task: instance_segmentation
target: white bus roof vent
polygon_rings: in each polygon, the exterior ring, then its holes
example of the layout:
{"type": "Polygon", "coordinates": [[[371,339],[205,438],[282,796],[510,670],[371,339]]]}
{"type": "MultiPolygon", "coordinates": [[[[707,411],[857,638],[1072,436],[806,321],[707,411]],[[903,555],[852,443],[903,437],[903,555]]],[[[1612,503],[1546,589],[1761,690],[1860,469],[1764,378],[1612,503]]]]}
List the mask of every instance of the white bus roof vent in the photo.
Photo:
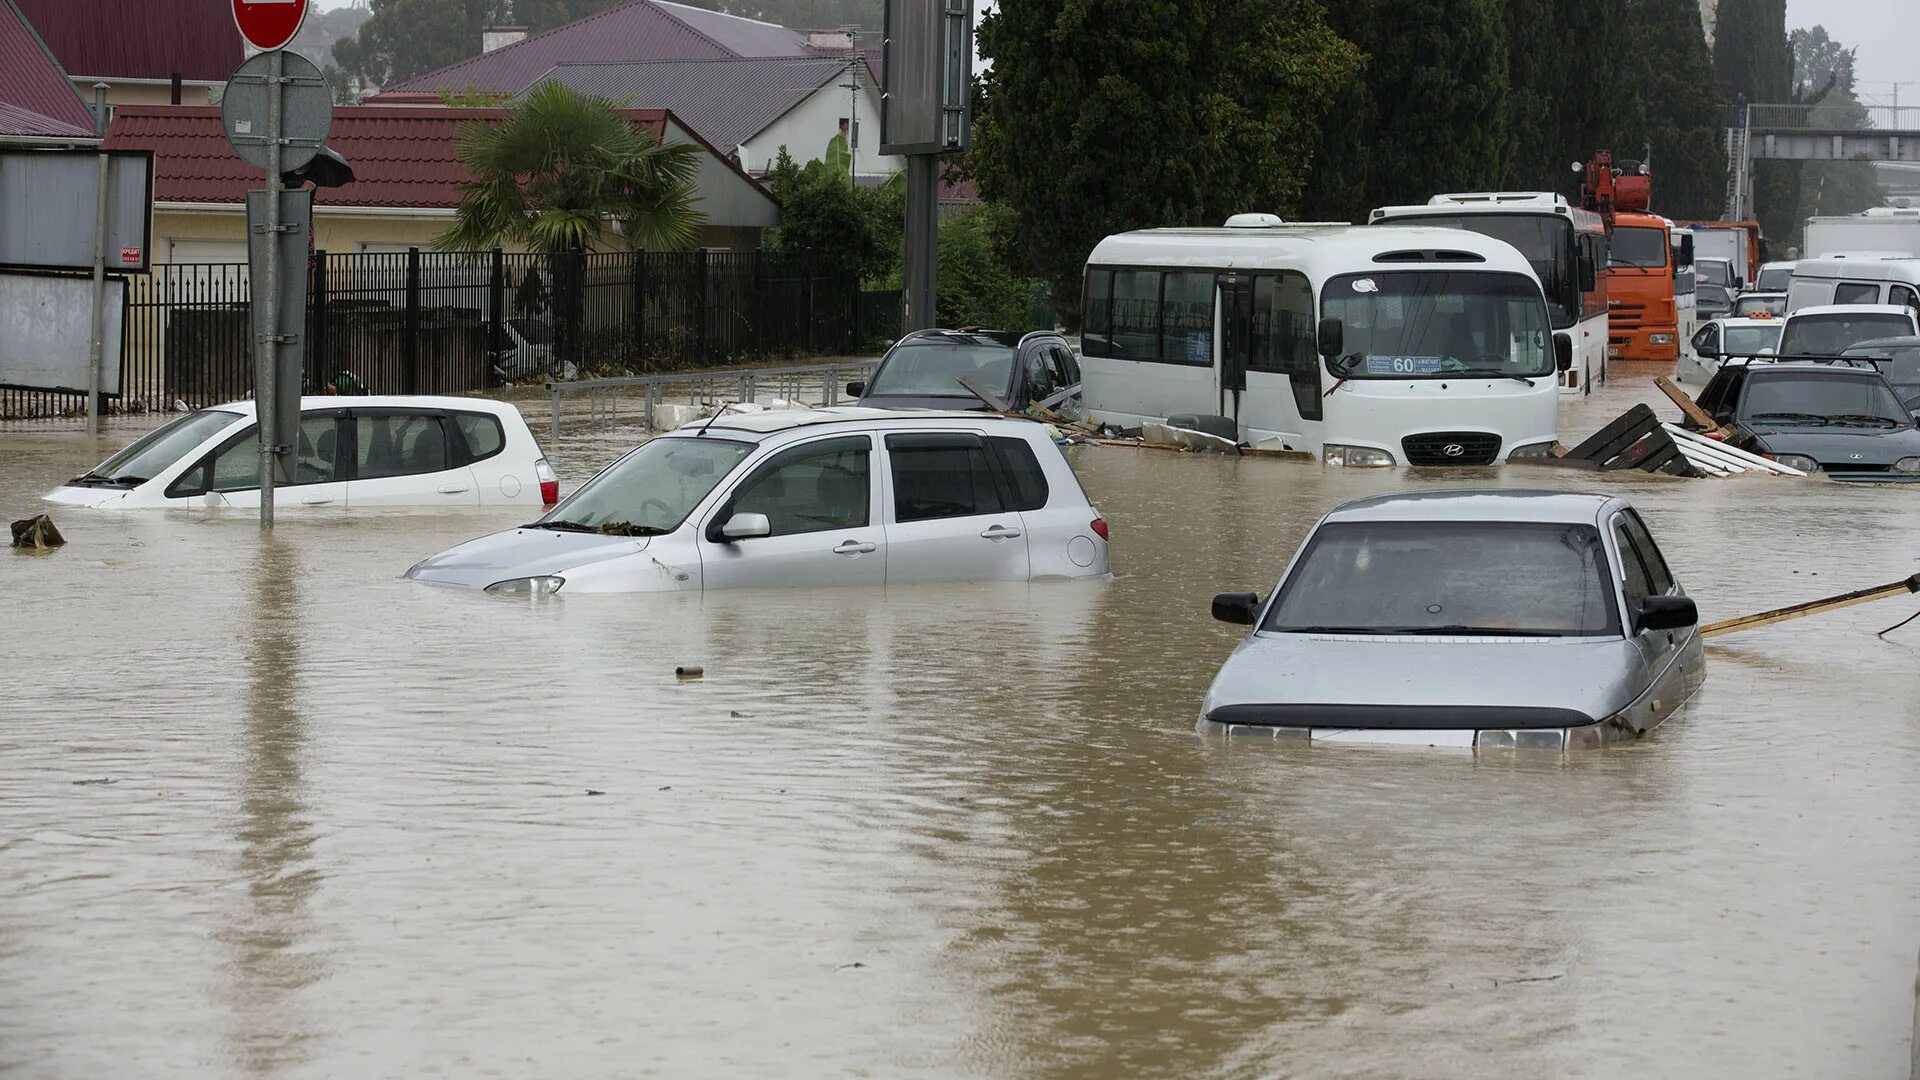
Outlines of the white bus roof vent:
{"type": "Polygon", "coordinates": [[[1225,223],[1225,227],[1249,229],[1262,228],[1275,228],[1286,224],[1280,216],[1269,213],[1240,213],[1230,216],[1225,223]]]}

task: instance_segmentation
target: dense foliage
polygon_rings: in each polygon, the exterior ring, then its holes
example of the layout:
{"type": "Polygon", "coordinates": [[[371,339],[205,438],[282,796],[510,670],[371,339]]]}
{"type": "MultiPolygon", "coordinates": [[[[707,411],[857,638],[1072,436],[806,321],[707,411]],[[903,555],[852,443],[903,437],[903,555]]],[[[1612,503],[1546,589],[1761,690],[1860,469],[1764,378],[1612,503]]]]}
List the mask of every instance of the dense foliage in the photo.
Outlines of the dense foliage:
{"type": "Polygon", "coordinates": [[[864,283],[899,272],[904,214],[901,182],[896,178],[876,189],[857,186],[846,170],[819,159],[798,165],[783,145],[765,181],[781,208],[781,225],[765,234],[765,248],[781,255],[807,259],[834,276],[864,283]]]}
{"type": "MultiPolygon", "coordinates": [[[[1793,58],[1786,27],[1786,0],[1721,0],[1715,38],[1714,71],[1723,98],[1736,106],[1752,103],[1775,104],[1792,102],[1794,85],[1793,58]]],[[[1756,215],[1764,233],[1776,243],[1799,232],[1798,201],[1801,163],[1789,161],[1756,161],[1753,186],[1756,215]]]]}
{"type": "Polygon", "coordinates": [[[1628,0],[1627,10],[1635,44],[1632,84],[1638,89],[1640,124],[1637,141],[1630,135],[1617,149],[1625,153],[1629,148],[1645,155],[1653,170],[1653,210],[1684,220],[1718,220],[1726,208],[1727,162],[1725,150],[1726,109],[1714,88],[1711,59],[1703,34],[1696,0],[1628,0]]]}

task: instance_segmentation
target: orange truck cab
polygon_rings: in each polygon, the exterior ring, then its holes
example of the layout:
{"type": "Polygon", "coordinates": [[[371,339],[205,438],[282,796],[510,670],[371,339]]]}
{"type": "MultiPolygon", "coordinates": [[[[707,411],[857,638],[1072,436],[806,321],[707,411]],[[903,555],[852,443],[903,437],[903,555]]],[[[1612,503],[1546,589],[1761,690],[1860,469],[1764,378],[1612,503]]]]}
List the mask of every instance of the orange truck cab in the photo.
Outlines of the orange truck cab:
{"type": "Polygon", "coordinates": [[[1583,167],[1582,206],[1599,214],[1607,226],[1609,251],[1606,290],[1608,298],[1608,359],[1677,361],[1682,338],[1683,306],[1691,313],[1691,235],[1684,231],[1678,244],[1673,222],[1650,212],[1652,176],[1643,163],[1622,159],[1617,165],[1610,151],[1600,151],[1583,167]]]}

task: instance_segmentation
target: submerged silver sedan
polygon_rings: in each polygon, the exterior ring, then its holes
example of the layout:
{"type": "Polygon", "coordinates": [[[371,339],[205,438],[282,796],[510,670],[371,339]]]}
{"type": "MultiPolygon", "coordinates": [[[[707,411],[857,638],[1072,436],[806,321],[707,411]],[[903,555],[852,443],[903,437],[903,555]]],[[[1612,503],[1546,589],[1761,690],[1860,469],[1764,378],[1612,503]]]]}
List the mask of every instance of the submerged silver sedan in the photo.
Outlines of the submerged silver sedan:
{"type": "Polygon", "coordinates": [[[1705,675],[1696,606],[1679,586],[1639,515],[1625,500],[1609,496],[1502,490],[1400,494],[1348,502],[1331,511],[1306,538],[1271,596],[1224,592],[1212,601],[1215,618],[1257,628],[1232,653],[1208,690],[1198,730],[1211,734],[1258,734],[1332,742],[1393,743],[1487,749],[1571,749],[1636,738],[1664,721],[1694,693],[1705,675]]]}

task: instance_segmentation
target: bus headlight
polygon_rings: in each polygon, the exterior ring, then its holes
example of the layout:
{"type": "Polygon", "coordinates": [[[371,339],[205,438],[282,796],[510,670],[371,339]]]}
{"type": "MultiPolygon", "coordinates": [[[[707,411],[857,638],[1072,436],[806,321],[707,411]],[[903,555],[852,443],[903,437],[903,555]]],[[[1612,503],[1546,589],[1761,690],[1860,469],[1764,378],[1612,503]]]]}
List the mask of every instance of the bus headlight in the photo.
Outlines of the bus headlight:
{"type": "Polygon", "coordinates": [[[1373,467],[1394,466],[1396,462],[1392,454],[1384,449],[1333,443],[1326,443],[1323,448],[1323,458],[1326,464],[1353,467],[1373,467]]]}
{"type": "Polygon", "coordinates": [[[1532,459],[1543,459],[1552,457],[1551,452],[1556,443],[1555,439],[1517,446],[1509,453],[1509,460],[1532,459]]]}
{"type": "Polygon", "coordinates": [[[1672,345],[1675,341],[1675,335],[1670,333],[1651,333],[1648,339],[1650,344],[1657,345],[1672,345]]]}

